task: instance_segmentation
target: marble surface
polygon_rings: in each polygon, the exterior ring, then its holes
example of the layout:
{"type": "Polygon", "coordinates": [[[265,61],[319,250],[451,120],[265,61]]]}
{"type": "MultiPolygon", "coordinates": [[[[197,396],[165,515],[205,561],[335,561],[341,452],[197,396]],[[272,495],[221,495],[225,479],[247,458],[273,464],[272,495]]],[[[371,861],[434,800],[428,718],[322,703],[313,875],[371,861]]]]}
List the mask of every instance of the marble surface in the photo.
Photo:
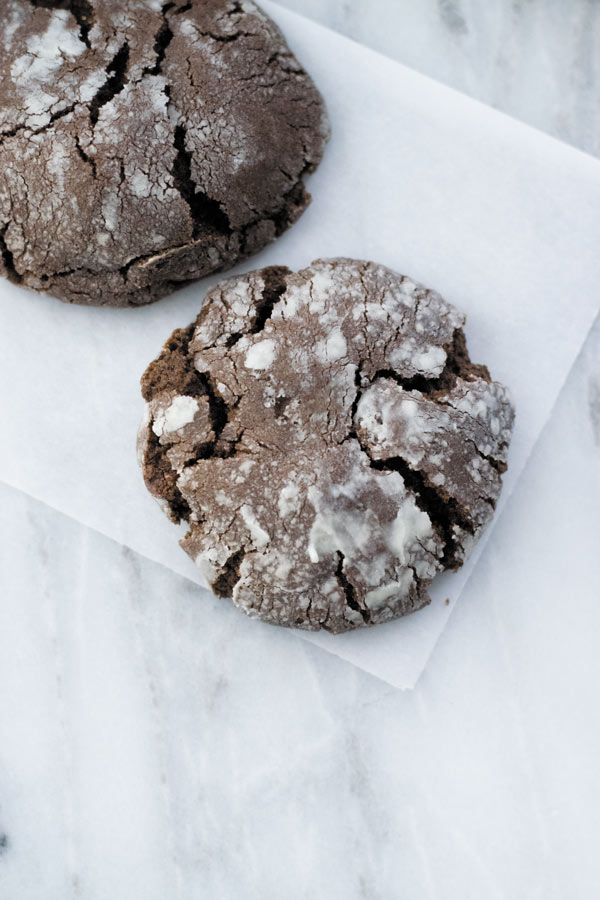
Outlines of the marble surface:
{"type": "Polygon", "coordinates": [[[594,0],[429,0],[277,0],[283,5],[318,21],[396,60],[592,154],[600,155],[600,105],[597,97],[600,80],[600,5],[594,0]]]}
{"type": "MultiPolygon", "coordinates": [[[[596,324],[498,527],[497,535],[510,549],[501,567],[482,561],[414,692],[400,692],[289,634],[265,630],[239,615],[234,626],[217,599],[212,602],[210,635],[191,584],[5,485],[0,485],[0,680],[0,897],[4,900],[127,900],[171,897],[252,900],[320,897],[431,900],[588,900],[600,891],[597,838],[600,828],[600,711],[596,696],[600,670],[597,641],[600,625],[600,323],[596,324]]],[[[591,103],[598,84],[591,50],[599,14],[597,6],[584,0],[511,2],[375,0],[363,2],[285,0],[293,7],[595,153],[599,118],[591,103]]]]}
{"type": "Polygon", "coordinates": [[[0,610],[0,834],[0,896],[9,900],[220,898],[263,900],[315,897],[485,900],[590,900],[600,885],[597,837],[600,826],[600,708],[597,702],[600,559],[596,546],[600,525],[600,380],[594,372],[600,353],[600,327],[596,327],[532,458],[520,492],[515,493],[498,525],[497,538],[512,548],[502,565],[490,569],[483,558],[415,691],[400,692],[290,634],[263,628],[239,615],[234,625],[217,599],[210,609],[211,632],[204,630],[207,608],[197,603],[194,585],[7,487],[0,487],[4,595],[0,610]]]}

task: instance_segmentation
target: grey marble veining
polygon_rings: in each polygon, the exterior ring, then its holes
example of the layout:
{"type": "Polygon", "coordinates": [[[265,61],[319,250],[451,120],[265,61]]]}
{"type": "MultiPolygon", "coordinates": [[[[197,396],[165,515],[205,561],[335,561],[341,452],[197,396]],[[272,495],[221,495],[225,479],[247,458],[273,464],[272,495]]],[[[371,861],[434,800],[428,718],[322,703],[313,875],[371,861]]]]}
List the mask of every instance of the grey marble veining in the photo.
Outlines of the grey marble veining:
{"type": "Polygon", "coordinates": [[[277,0],[283,5],[320,22],[417,70],[497,108],[521,120],[593,154],[600,155],[600,104],[598,100],[600,77],[600,5],[594,0],[416,0],[277,0]]]}
{"type": "MultiPolygon", "coordinates": [[[[5,690],[0,710],[0,831],[5,837],[0,865],[0,895],[4,898],[159,897],[235,896],[235,885],[244,883],[252,859],[262,873],[246,896],[277,896],[276,887],[261,895],[261,885],[269,873],[268,858],[262,859],[256,841],[281,842],[272,866],[290,865],[284,844],[303,823],[302,805],[290,809],[288,825],[265,811],[276,802],[281,778],[302,798],[313,765],[354,710],[390,692],[388,687],[285,632],[265,628],[239,615],[233,626],[221,603],[199,603],[197,587],[13,490],[0,485],[0,517],[3,539],[3,576],[11,587],[0,608],[0,678],[5,690]]],[[[328,785],[313,786],[315,804],[328,785]]]]}
{"type": "Polygon", "coordinates": [[[600,451],[600,362],[597,362],[592,373],[590,372],[588,389],[589,395],[589,412],[596,443],[600,451]]]}

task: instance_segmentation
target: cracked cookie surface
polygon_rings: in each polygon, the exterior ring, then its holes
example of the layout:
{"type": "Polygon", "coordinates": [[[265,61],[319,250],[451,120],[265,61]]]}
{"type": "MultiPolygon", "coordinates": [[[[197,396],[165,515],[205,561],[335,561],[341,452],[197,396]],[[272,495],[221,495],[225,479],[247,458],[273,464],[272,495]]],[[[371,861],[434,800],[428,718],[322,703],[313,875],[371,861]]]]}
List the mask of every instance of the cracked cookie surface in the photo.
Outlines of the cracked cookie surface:
{"type": "Polygon", "coordinates": [[[0,273],[19,283],[75,303],[132,306],[154,302],[181,283],[230,266],[261,249],[294,222],[310,202],[302,178],[319,164],[328,132],[323,100],[272,21],[249,0],[2,0],[0,14],[0,273]]]}
{"type": "Polygon", "coordinates": [[[298,273],[276,266],[225,281],[210,291],[195,323],[175,332],[141,379],[147,409],[139,440],[139,456],[147,486],[173,522],[188,521],[189,530],[181,545],[202,570],[216,595],[230,597],[242,611],[275,624],[340,632],[400,617],[428,604],[428,585],[439,571],[459,568],[494,511],[506,462],[514,415],[507,388],[491,380],[486,367],[470,363],[463,332],[464,316],[435,293],[384,267],[367,262],[339,259],[318,261],[298,273]]]}

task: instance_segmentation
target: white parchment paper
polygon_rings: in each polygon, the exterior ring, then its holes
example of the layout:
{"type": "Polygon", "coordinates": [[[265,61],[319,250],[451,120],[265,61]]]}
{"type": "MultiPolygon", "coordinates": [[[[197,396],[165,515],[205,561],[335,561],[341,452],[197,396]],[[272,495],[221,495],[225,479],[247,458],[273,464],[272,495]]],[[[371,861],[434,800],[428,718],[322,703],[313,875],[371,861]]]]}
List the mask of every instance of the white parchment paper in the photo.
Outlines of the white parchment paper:
{"type": "MultiPolygon", "coordinates": [[[[277,6],[265,3],[326,97],[334,133],[323,164],[310,183],[314,204],[290,232],[239,270],[277,263],[299,268],[319,257],[348,255],[382,262],[434,288],[468,314],[467,335],[472,360],[488,364],[494,377],[511,386],[517,407],[517,422],[502,502],[512,490],[600,306],[600,162],[277,6]]],[[[135,457],[135,436],[143,407],[138,378],[174,328],[188,324],[197,313],[207,288],[219,279],[214,277],[144,310],[117,310],[71,307],[0,281],[2,439],[0,443],[0,478],[141,553],[200,583],[200,573],[177,545],[178,530],[165,519],[144,488],[135,457]]],[[[431,607],[396,623],[343,636],[303,635],[308,639],[401,688],[415,684],[476,561],[477,553],[458,575],[444,576],[434,584],[431,607]]]]}

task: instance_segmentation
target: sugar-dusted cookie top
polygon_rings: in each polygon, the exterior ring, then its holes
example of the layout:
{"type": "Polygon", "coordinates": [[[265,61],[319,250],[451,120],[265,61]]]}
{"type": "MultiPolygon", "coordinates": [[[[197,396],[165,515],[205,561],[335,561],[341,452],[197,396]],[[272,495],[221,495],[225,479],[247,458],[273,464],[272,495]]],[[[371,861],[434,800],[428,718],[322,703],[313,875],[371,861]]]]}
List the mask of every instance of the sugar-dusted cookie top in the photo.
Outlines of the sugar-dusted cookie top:
{"type": "Polygon", "coordinates": [[[181,544],[202,570],[216,594],[229,597],[248,614],[278,624],[338,632],[391,620],[428,603],[428,586],[438,571],[459,568],[493,513],[505,468],[514,415],[507,389],[490,379],[487,368],[470,363],[463,334],[464,316],[435,293],[384,267],[366,262],[338,259],[319,261],[296,274],[285,268],[269,268],[225,281],[210,291],[195,324],[174,334],[141,379],[148,412],[140,434],[140,457],[147,486],[174,521],[186,520],[191,528],[181,544]]]}
{"type": "Polygon", "coordinates": [[[328,132],[322,99],[272,21],[248,0],[4,0],[0,4],[0,273],[31,288],[45,291],[70,302],[124,306],[151,303],[184,282],[230,266],[263,247],[293,223],[310,201],[302,180],[320,161],[328,132]]]}

